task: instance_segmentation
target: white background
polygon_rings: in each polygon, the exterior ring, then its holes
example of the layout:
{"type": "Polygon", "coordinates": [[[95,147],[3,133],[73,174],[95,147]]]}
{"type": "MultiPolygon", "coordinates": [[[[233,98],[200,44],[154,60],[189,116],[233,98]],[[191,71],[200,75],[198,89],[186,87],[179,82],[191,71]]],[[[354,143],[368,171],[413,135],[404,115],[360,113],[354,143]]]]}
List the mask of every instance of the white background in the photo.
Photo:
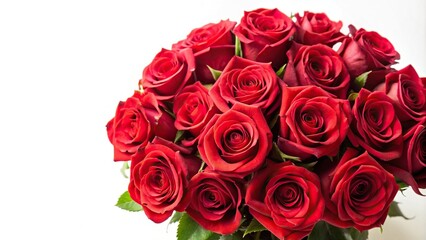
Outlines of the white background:
{"type": "MultiPolygon", "coordinates": [[[[149,222],[143,213],[129,213],[114,207],[117,197],[127,188],[127,181],[119,172],[121,164],[112,162],[113,151],[106,134],[105,126],[108,120],[113,117],[118,101],[126,99],[136,88],[143,69],[161,48],[170,48],[171,44],[185,37],[191,29],[227,18],[238,22],[244,11],[262,7],[271,8],[276,7],[288,14],[305,10],[326,12],[331,19],[343,21],[345,34],[349,24],[377,31],[392,42],[401,55],[398,70],[411,62],[422,77],[426,75],[426,4],[423,0],[413,1],[366,0],[350,1],[221,0],[125,1],[17,1],[0,1],[0,161],[0,239],[174,239],[176,226],[159,225],[149,222]]],[[[376,229],[370,239],[398,240],[403,239],[426,240],[426,199],[407,191],[406,197],[398,195],[397,200],[401,202],[401,207],[408,216],[415,216],[414,220],[406,221],[399,218],[387,220],[382,236],[376,229]]]]}

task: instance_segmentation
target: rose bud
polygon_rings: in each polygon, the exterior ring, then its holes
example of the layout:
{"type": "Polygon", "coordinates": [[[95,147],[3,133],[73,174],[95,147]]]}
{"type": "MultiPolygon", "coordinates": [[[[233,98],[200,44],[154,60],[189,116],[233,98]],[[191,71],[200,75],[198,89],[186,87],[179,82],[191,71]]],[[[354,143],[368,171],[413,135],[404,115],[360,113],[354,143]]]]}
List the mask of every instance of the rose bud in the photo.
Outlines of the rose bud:
{"type": "Polygon", "coordinates": [[[403,148],[402,127],[393,105],[393,101],[385,93],[376,91],[372,92],[362,88],[358,96],[355,101],[352,111],[354,118],[352,122],[348,137],[352,144],[356,147],[360,146],[366,150],[371,155],[381,160],[387,161],[395,159],[401,156],[403,148]]]}
{"type": "Polygon", "coordinates": [[[366,152],[359,155],[356,149],[348,148],[340,161],[336,167],[330,167],[332,163],[324,161],[317,166],[321,181],[322,189],[326,204],[324,215],[324,220],[340,228],[354,227],[360,231],[368,230],[372,228],[381,226],[385,221],[390,205],[399,189],[393,175],[388,172],[372,157],[366,152]]]}
{"type": "Polygon", "coordinates": [[[255,107],[236,103],[231,109],[220,115],[215,115],[206,126],[205,130],[199,139],[198,149],[201,157],[211,169],[224,175],[240,177],[242,178],[252,173],[261,167],[264,163],[265,159],[272,147],[272,133],[260,109],[255,107]]]}
{"type": "Polygon", "coordinates": [[[399,53],[395,50],[392,44],[385,38],[373,31],[367,31],[363,29],[356,30],[354,26],[350,25],[349,28],[352,38],[346,38],[343,42],[338,51],[345,62],[352,77],[356,77],[365,72],[384,69],[389,69],[392,64],[395,64],[400,57],[399,53]]]}
{"type": "Polygon", "coordinates": [[[282,103],[279,115],[280,126],[278,140],[277,144],[281,151],[289,155],[298,157],[303,161],[313,157],[320,158],[324,156],[333,156],[337,155],[340,146],[345,138],[348,131],[351,120],[350,107],[349,101],[336,98],[321,88],[316,86],[303,86],[301,87],[284,87],[282,98],[282,103]]]}
{"type": "Polygon", "coordinates": [[[256,10],[245,12],[240,22],[234,30],[235,35],[239,38],[242,47],[243,57],[252,60],[260,62],[272,62],[273,69],[277,70],[283,66],[286,61],[285,53],[288,49],[290,45],[290,39],[293,35],[295,31],[294,23],[288,16],[276,9],[265,9],[261,8],[256,10]]]}
{"type": "Polygon", "coordinates": [[[184,200],[189,202],[186,212],[197,222],[204,228],[219,234],[225,235],[234,233],[238,228],[241,222],[242,216],[239,209],[242,205],[244,192],[244,185],[240,179],[224,176],[206,169],[206,170],[195,175],[191,180],[188,187],[188,193],[184,200]]]}
{"type": "Polygon", "coordinates": [[[139,84],[145,91],[153,93],[159,101],[172,101],[176,94],[178,94],[183,87],[193,82],[193,78],[192,74],[195,68],[194,56],[190,49],[179,51],[177,51],[162,49],[155,57],[151,63],[144,69],[142,78],[139,82],[139,84]]]}
{"type": "Polygon", "coordinates": [[[287,64],[283,80],[289,86],[295,86],[316,85],[339,98],[346,99],[350,83],[351,78],[341,57],[331,48],[325,45],[319,44],[311,46],[297,46],[297,44],[293,44],[292,49],[287,53],[289,57],[289,63],[287,64]]]}
{"type": "Polygon", "coordinates": [[[125,161],[130,160],[131,156],[140,148],[144,148],[155,136],[170,140],[174,139],[177,131],[173,125],[173,118],[159,107],[158,103],[154,95],[151,93],[135,91],[133,96],[129,98],[124,102],[119,102],[116,112],[115,117],[108,122],[107,127],[108,138],[114,147],[114,161],[125,161]]]}
{"type": "Polygon", "coordinates": [[[331,21],[325,13],[314,13],[305,11],[302,18],[298,13],[295,14],[296,20],[295,24],[296,28],[295,41],[302,44],[307,45],[313,45],[321,43],[327,45],[331,47],[337,42],[343,41],[344,35],[340,31],[342,27],[342,22],[340,21],[337,22],[331,21]]]}
{"type": "Polygon", "coordinates": [[[324,200],[321,191],[320,181],[317,175],[303,167],[293,166],[290,162],[276,163],[268,161],[266,167],[255,174],[253,179],[248,186],[246,196],[246,200],[249,211],[253,216],[257,220],[267,229],[280,239],[293,240],[299,240],[308,235],[318,221],[322,218],[324,209],[324,200]]]}
{"type": "Polygon", "coordinates": [[[194,52],[194,54],[196,65],[196,72],[197,80],[206,83],[213,83],[214,79],[208,67],[221,71],[235,54],[234,38],[231,31],[237,23],[227,20],[223,20],[218,23],[211,23],[192,30],[185,40],[182,40],[172,46],[173,50],[179,50],[189,48],[194,52]]]}
{"type": "Polygon", "coordinates": [[[260,63],[234,56],[211,89],[210,94],[217,107],[223,112],[227,111],[236,103],[240,103],[253,106],[260,108],[267,118],[278,108],[280,103],[277,99],[279,99],[281,94],[280,85],[280,81],[269,63],[260,63]]]}
{"type": "Polygon", "coordinates": [[[140,149],[132,158],[131,167],[130,182],[128,188],[129,193],[132,199],[143,207],[143,210],[149,219],[156,223],[161,223],[170,217],[174,211],[183,211],[187,208],[187,203],[182,201],[190,179],[196,174],[202,162],[197,158],[191,155],[183,155],[183,153],[189,153],[188,150],[159,138],[155,138],[152,143],[149,143],[144,149],[140,149]]]}

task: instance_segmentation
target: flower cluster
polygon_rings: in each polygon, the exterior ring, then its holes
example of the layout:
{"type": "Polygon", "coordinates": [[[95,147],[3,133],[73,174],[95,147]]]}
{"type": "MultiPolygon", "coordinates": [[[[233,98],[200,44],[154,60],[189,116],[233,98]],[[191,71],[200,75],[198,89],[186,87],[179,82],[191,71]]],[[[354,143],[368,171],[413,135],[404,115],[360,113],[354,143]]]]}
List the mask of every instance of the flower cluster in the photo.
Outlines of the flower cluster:
{"type": "Polygon", "coordinates": [[[130,161],[130,180],[128,192],[132,200],[141,206],[147,217],[157,223],[165,221],[175,212],[184,212],[203,228],[214,233],[249,239],[254,231],[251,226],[257,224],[280,239],[293,240],[302,239],[312,233],[315,226],[324,223],[340,229],[353,228],[361,232],[382,225],[394,198],[401,185],[410,186],[420,195],[419,188],[426,188],[426,78],[420,78],[411,64],[399,70],[392,67],[400,57],[390,41],[376,32],[350,26],[348,35],[341,32],[342,22],[330,20],[325,13],[306,12],[289,17],[277,9],[258,9],[246,12],[239,23],[228,20],[208,24],[190,32],[187,38],[174,44],[170,50],[162,49],[144,70],[139,87],[130,98],[118,105],[115,116],[107,125],[108,138],[114,146],[114,161],[130,161]]]}

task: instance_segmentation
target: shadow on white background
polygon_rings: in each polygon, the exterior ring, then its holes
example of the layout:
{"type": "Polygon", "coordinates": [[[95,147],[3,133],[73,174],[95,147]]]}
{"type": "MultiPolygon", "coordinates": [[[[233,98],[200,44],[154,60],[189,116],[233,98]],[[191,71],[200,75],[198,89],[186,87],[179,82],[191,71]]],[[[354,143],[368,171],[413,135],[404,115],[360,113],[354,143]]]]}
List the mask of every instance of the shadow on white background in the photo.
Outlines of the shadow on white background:
{"type": "MultiPolygon", "coordinates": [[[[142,239],[155,240],[174,239],[176,226],[171,224],[167,233],[167,224],[153,224],[141,213],[129,213],[114,207],[117,197],[126,190],[128,180],[123,178],[119,172],[121,165],[112,161],[113,151],[106,134],[105,126],[108,120],[113,117],[118,101],[126,99],[136,88],[143,69],[161,48],[170,48],[171,44],[185,37],[191,29],[227,18],[238,22],[245,10],[252,10],[259,7],[272,8],[276,7],[288,14],[303,11],[326,12],[332,20],[343,20],[345,33],[349,24],[378,32],[389,39],[402,56],[396,68],[400,69],[411,63],[422,77],[426,75],[426,3],[422,1],[365,1],[290,1],[282,0],[258,1],[254,0],[236,1],[215,0],[211,1],[117,1],[18,1],[0,2],[0,100],[1,105],[0,124],[1,153],[0,180],[0,239],[142,239]]],[[[398,218],[387,220],[382,234],[376,229],[370,239],[398,240],[403,239],[421,240],[426,238],[426,198],[407,192],[407,197],[397,196],[405,215],[416,218],[409,221],[398,218]]]]}

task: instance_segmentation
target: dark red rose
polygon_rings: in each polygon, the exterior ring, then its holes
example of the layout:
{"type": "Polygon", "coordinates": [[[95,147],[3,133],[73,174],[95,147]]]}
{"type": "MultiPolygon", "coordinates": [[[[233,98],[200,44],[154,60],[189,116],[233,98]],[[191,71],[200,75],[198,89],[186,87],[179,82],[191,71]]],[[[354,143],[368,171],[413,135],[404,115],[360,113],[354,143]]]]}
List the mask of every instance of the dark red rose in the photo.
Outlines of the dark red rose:
{"type": "Polygon", "coordinates": [[[176,96],[175,101],[173,107],[173,111],[176,116],[175,127],[179,130],[186,130],[190,132],[194,137],[198,137],[201,132],[214,114],[219,113],[219,111],[214,104],[208,93],[208,91],[200,82],[196,82],[195,84],[185,87],[180,94],[176,96]]]}
{"type": "Polygon", "coordinates": [[[426,116],[426,89],[423,85],[422,81],[413,67],[410,65],[400,70],[387,74],[385,83],[382,84],[377,87],[376,90],[383,91],[396,103],[397,114],[401,121],[408,120],[413,120],[418,121],[426,116]]]}
{"type": "Polygon", "coordinates": [[[211,83],[215,81],[210,71],[207,66],[208,66],[216,70],[222,70],[228,62],[235,54],[234,38],[232,34],[232,30],[237,23],[227,20],[223,20],[218,23],[211,23],[192,30],[185,40],[180,41],[172,46],[176,50],[191,48],[194,53],[196,64],[196,75],[198,80],[204,83],[211,83]]]}
{"type": "Polygon", "coordinates": [[[276,9],[261,9],[245,12],[239,24],[234,30],[235,35],[240,39],[244,58],[261,62],[272,62],[272,65],[276,70],[283,66],[286,60],[285,53],[289,47],[290,43],[290,39],[293,35],[295,31],[294,23],[288,16],[276,9]]]}
{"type": "Polygon", "coordinates": [[[107,131],[110,142],[114,145],[114,161],[125,161],[130,160],[131,156],[140,148],[144,148],[150,140],[157,136],[170,140],[174,139],[177,131],[173,125],[173,118],[159,107],[155,96],[151,93],[135,91],[133,96],[129,98],[124,102],[119,102],[116,112],[115,117],[108,122],[107,127],[107,131]]]}
{"type": "Polygon", "coordinates": [[[246,195],[246,203],[249,208],[249,212],[267,229],[280,239],[293,240],[299,240],[308,235],[316,223],[322,218],[324,209],[324,200],[321,191],[320,181],[317,175],[305,168],[292,165],[290,162],[276,163],[269,161],[266,168],[256,173],[253,179],[249,184],[246,195]]]}
{"type": "Polygon", "coordinates": [[[295,86],[316,85],[339,98],[346,99],[351,79],[344,62],[340,56],[331,48],[325,45],[321,44],[310,46],[299,46],[293,44],[292,49],[287,53],[289,56],[289,63],[287,64],[283,80],[289,86],[295,86]]]}
{"type": "Polygon", "coordinates": [[[224,176],[207,170],[196,174],[191,180],[188,187],[188,193],[185,199],[190,202],[186,210],[189,215],[204,228],[219,234],[225,235],[234,233],[238,228],[241,222],[242,216],[239,210],[242,204],[244,192],[242,180],[224,176]]]}
{"type": "Polygon", "coordinates": [[[372,157],[366,152],[360,155],[355,149],[348,148],[338,164],[335,168],[331,167],[332,163],[326,161],[319,163],[323,168],[318,170],[321,180],[322,190],[326,204],[326,208],[324,214],[324,219],[333,225],[342,228],[354,227],[360,231],[368,230],[372,228],[381,226],[385,221],[390,205],[399,189],[393,175],[388,172],[372,157]]]}
{"type": "Polygon", "coordinates": [[[352,77],[356,77],[365,72],[372,70],[376,70],[387,69],[399,59],[400,55],[394,48],[390,41],[373,31],[367,31],[363,29],[356,30],[354,26],[350,25],[349,28],[353,38],[346,38],[343,42],[339,49],[340,54],[344,60],[352,77]]]}
{"type": "Polygon", "coordinates": [[[404,138],[404,147],[403,152],[401,157],[386,163],[385,168],[388,168],[390,172],[400,179],[404,181],[408,184],[419,194],[418,188],[426,188],[426,117],[424,117],[419,123],[404,133],[403,140],[404,138]],[[394,167],[390,168],[389,169],[389,165],[394,167]]]}
{"type": "Polygon", "coordinates": [[[186,85],[190,84],[193,80],[192,74],[195,68],[194,56],[190,49],[186,49],[181,51],[177,51],[162,49],[155,57],[151,63],[144,69],[142,78],[139,82],[139,85],[142,86],[145,91],[153,93],[159,101],[166,101],[164,100],[172,101],[176,94],[186,85]]]}
{"type": "Polygon", "coordinates": [[[280,111],[280,127],[277,145],[284,153],[301,158],[301,160],[305,160],[314,156],[318,158],[325,156],[333,156],[337,155],[340,146],[346,136],[351,121],[350,106],[348,100],[337,99],[324,90],[316,86],[305,86],[301,87],[285,87],[283,91],[282,103],[280,111]]]}
{"type": "Polygon", "coordinates": [[[371,92],[365,89],[361,89],[352,109],[353,116],[354,116],[348,136],[352,144],[356,147],[360,146],[366,150],[371,155],[381,160],[388,161],[401,157],[403,146],[402,127],[394,108],[392,99],[391,99],[383,92],[371,92]]]}
{"type": "Polygon", "coordinates": [[[201,157],[211,169],[225,175],[243,177],[254,172],[261,167],[265,159],[272,147],[272,134],[266,121],[260,109],[256,107],[236,103],[232,108],[221,115],[215,115],[206,126],[205,130],[199,139],[198,149],[201,157]]]}
{"type": "Polygon", "coordinates": [[[187,150],[163,139],[156,138],[153,142],[148,144],[145,148],[141,149],[132,157],[130,181],[128,189],[131,198],[142,206],[145,213],[149,219],[157,223],[162,222],[169,218],[174,211],[184,211],[188,204],[183,200],[190,178],[196,174],[202,162],[193,156],[181,154],[189,152],[187,150]]]}
{"type": "Polygon", "coordinates": [[[295,14],[296,20],[295,24],[296,28],[295,41],[302,44],[306,45],[323,44],[330,46],[334,45],[335,43],[343,40],[344,36],[340,31],[342,27],[342,22],[340,21],[337,22],[331,21],[325,13],[314,13],[305,11],[302,18],[298,13],[295,14]]]}
{"type": "Polygon", "coordinates": [[[259,107],[266,116],[270,116],[279,106],[280,102],[276,100],[280,98],[281,91],[280,88],[280,81],[269,63],[260,63],[234,56],[211,89],[210,94],[217,107],[223,112],[229,110],[235,103],[239,103],[259,107]]]}

